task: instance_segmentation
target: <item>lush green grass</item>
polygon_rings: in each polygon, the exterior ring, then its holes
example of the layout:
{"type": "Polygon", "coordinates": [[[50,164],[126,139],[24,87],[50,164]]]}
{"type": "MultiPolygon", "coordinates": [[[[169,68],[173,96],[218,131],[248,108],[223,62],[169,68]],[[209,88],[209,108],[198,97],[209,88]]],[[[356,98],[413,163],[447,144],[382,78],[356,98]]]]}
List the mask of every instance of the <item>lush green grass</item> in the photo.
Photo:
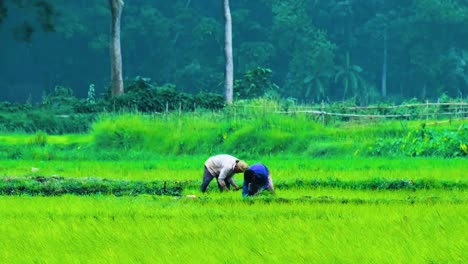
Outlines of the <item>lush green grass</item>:
{"type": "MultiPolygon", "coordinates": [[[[7,263],[248,263],[468,263],[468,242],[464,230],[468,230],[468,197],[466,193],[468,164],[465,157],[450,159],[437,157],[415,158],[401,156],[373,156],[366,152],[379,139],[398,139],[420,126],[419,121],[323,124],[306,115],[282,117],[260,112],[250,119],[247,112],[230,114],[210,113],[192,116],[172,114],[157,116],[129,115],[101,117],[88,134],[52,136],[40,132],[33,135],[11,134],[0,136],[0,176],[7,186],[12,178],[32,179],[34,188],[41,184],[33,181],[45,177],[55,179],[104,179],[108,182],[180,181],[184,183],[181,196],[140,195],[136,196],[95,195],[87,196],[64,195],[55,197],[21,195],[0,197],[0,259],[7,263]],[[240,192],[219,193],[214,180],[204,195],[198,190],[202,177],[204,160],[215,153],[230,153],[250,163],[263,162],[269,167],[276,187],[276,196],[265,193],[258,197],[243,199],[240,192]],[[390,189],[373,188],[376,182],[409,182],[404,188],[390,189]],[[195,200],[186,196],[195,195],[195,200]]],[[[456,122],[442,125],[436,129],[458,129],[462,124],[456,122]]],[[[235,175],[235,180],[242,185],[242,175],[235,175]]]]}
{"type": "Polygon", "coordinates": [[[0,259],[6,263],[94,263],[98,262],[115,263],[323,263],[466,263],[468,247],[464,230],[468,229],[466,214],[467,204],[436,203],[398,204],[333,204],[295,202],[289,203],[266,203],[259,201],[253,203],[232,197],[233,193],[214,200],[161,197],[145,197],[123,198],[95,196],[91,197],[64,196],[60,197],[0,197],[0,213],[2,224],[0,228],[0,259]]]}
{"type": "MultiPolygon", "coordinates": [[[[466,159],[420,158],[349,157],[327,158],[309,158],[289,156],[275,157],[259,157],[245,160],[250,164],[262,162],[271,168],[271,172],[275,180],[283,181],[301,179],[323,179],[334,178],[344,180],[362,180],[375,178],[416,180],[425,179],[432,179],[456,181],[467,181],[465,173],[468,169],[468,163],[466,159]]],[[[47,161],[25,160],[0,160],[0,176],[49,176],[53,175],[67,177],[97,177],[115,179],[142,180],[201,180],[203,169],[203,164],[208,156],[195,156],[157,157],[148,160],[88,161],[79,160],[75,161],[59,161],[55,160],[47,161]],[[32,172],[31,168],[39,168],[38,172],[32,172]]],[[[239,181],[242,177],[236,177],[239,181]]]]}
{"type": "MultiPolygon", "coordinates": [[[[246,157],[286,155],[311,157],[338,156],[360,156],[393,154],[397,156],[404,155],[401,147],[408,134],[421,128],[422,121],[381,121],[337,123],[325,124],[306,114],[282,115],[271,113],[258,113],[238,115],[227,112],[219,113],[149,115],[134,114],[112,115],[103,115],[93,125],[89,134],[54,136],[39,132],[33,135],[15,134],[0,135],[0,159],[73,160],[101,160],[105,159],[116,160],[135,159],[146,160],[154,156],[206,155],[224,152],[246,157]]],[[[420,148],[415,152],[428,153],[425,148],[432,148],[438,144],[443,151],[439,155],[451,156],[454,152],[461,156],[466,156],[467,134],[464,121],[453,121],[432,126],[427,135],[434,135],[438,131],[450,131],[437,134],[427,147],[422,141],[420,148]],[[443,140],[450,136],[450,144],[443,140]]],[[[407,149],[407,153],[412,153],[412,149],[407,149]]]]}
{"type": "MultiPolygon", "coordinates": [[[[468,242],[464,230],[468,229],[466,188],[446,189],[442,188],[387,190],[366,190],[323,187],[277,187],[274,197],[265,192],[259,197],[243,199],[240,192],[218,193],[214,181],[209,192],[202,195],[198,190],[205,156],[160,157],[145,161],[51,161],[43,162],[31,160],[0,161],[1,174],[5,177],[51,175],[78,178],[97,176],[115,179],[146,180],[193,180],[181,197],[141,195],[136,197],[96,196],[62,196],[58,197],[0,196],[0,258],[6,262],[88,263],[93,262],[126,263],[245,263],[249,262],[264,263],[465,263],[468,259],[468,242]],[[40,170],[32,174],[30,166],[37,166],[40,170]],[[195,199],[187,198],[189,194],[197,195],[195,199]]],[[[433,180],[466,183],[466,163],[464,159],[415,158],[339,158],[309,159],[302,157],[285,156],[246,160],[251,163],[262,161],[271,167],[274,180],[277,186],[288,182],[331,179],[364,181],[378,177],[389,179],[433,180]]],[[[238,174],[235,179],[241,183],[238,174]]]]}

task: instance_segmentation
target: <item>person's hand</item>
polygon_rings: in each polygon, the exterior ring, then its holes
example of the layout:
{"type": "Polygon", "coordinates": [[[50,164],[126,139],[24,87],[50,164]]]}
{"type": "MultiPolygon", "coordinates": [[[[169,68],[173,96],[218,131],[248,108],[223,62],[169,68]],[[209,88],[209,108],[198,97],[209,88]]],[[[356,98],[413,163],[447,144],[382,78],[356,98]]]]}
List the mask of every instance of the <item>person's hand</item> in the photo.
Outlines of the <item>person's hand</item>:
{"type": "Polygon", "coordinates": [[[241,188],[237,186],[237,187],[232,188],[235,190],[233,191],[237,191],[241,189],[241,188]]]}

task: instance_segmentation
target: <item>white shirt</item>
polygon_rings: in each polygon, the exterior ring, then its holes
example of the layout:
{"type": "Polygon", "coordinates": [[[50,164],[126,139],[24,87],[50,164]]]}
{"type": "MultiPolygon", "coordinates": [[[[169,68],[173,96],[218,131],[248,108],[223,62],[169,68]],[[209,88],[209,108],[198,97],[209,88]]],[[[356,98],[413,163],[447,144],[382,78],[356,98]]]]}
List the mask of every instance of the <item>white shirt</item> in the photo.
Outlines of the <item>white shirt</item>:
{"type": "Polygon", "coordinates": [[[237,158],[230,155],[225,154],[221,154],[219,155],[213,156],[208,159],[205,163],[205,165],[208,170],[211,174],[213,176],[218,178],[218,181],[227,179],[231,178],[234,174],[234,167],[235,167],[238,160],[237,158]]]}

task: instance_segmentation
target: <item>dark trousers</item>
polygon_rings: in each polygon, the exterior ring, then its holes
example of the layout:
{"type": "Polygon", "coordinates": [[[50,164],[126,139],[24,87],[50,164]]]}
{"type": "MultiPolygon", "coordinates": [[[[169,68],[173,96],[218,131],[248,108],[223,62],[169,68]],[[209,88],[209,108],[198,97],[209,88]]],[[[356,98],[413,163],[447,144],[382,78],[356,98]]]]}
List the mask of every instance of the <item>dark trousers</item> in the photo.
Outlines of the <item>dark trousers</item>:
{"type": "MultiPolygon", "coordinates": [[[[208,186],[213,179],[214,177],[205,166],[204,168],[203,181],[200,188],[201,192],[206,192],[208,186]]],[[[219,191],[223,191],[223,189],[217,180],[216,178],[217,185],[218,184],[219,191]]],[[[231,185],[227,180],[223,181],[225,182],[227,188],[230,189],[230,185],[231,185]]]]}

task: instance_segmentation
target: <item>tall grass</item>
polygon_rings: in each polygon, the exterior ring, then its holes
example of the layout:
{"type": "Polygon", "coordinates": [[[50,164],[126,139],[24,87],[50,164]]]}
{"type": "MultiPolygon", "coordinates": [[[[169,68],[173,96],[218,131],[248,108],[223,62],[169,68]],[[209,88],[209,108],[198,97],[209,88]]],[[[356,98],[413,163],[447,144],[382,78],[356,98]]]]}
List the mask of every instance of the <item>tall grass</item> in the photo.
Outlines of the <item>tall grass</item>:
{"type": "Polygon", "coordinates": [[[223,134],[226,134],[225,127],[220,123],[205,117],[190,116],[166,115],[162,117],[154,116],[145,116],[136,114],[126,115],[113,116],[102,118],[93,125],[91,133],[94,139],[94,143],[97,148],[103,149],[143,150],[166,155],[192,154],[196,152],[205,151],[211,152],[223,141],[223,134]]]}
{"type": "MultiPolygon", "coordinates": [[[[411,130],[420,126],[419,121],[408,122],[376,121],[365,123],[340,123],[333,125],[327,125],[308,115],[300,114],[286,116],[273,113],[256,112],[248,114],[232,114],[232,111],[222,113],[206,113],[202,115],[191,115],[169,114],[161,116],[124,115],[103,118],[94,124],[92,133],[99,148],[142,149],[157,153],[175,155],[212,153],[223,152],[246,156],[288,154],[316,156],[352,155],[358,153],[364,154],[375,146],[376,142],[382,139],[403,139],[411,130]]],[[[460,126],[456,122],[443,125],[447,129],[456,129],[460,126]]]]}
{"type": "MultiPolygon", "coordinates": [[[[362,145],[369,143],[377,137],[385,135],[385,129],[375,130],[371,125],[366,133],[362,132],[363,128],[344,127],[346,128],[327,126],[306,115],[283,116],[270,113],[263,113],[259,116],[235,116],[210,114],[202,116],[173,114],[161,116],[123,115],[102,118],[93,125],[92,135],[94,136],[94,142],[98,148],[138,149],[142,149],[164,154],[196,154],[222,152],[237,153],[243,155],[269,155],[281,153],[303,153],[311,155],[342,154],[350,153],[352,148],[358,146],[352,142],[358,142],[362,145]]],[[[397,134],[398,127],[391,126],[392,133],[397,134]]]]}
{"type": "MultiPolygon", "coordinates": [[[[400,145],[409,133],[420,127],[420,121],[387,121],[353,122],[326,124],[308,114],[299,114],[284,115],[259,110],[239,113],[234,109],[229,108],[222,112],[178,113],[167,113],[158,115],[128,114],[104,114],[95,121],[89,134],[55,136],[39,133],[32,135],[0,135],[0,159],[72,160],[93,159],[105,160],[147,159],[153,156],[188,155],[210,155],[218,153],[230,153],[234,155],[247,157],[285,155],[303,156],[312,157],[366,155],[385,155],[391,152],[396,155],[404,155],[400,145]]],[[[455,152],[466,156],[466,144],[460,136],[460,144],[450,145],[450,148],[461,148],[444,150],[445,154],[455,152]]],[[[443,123],[435,128],[456,131],[464,124],[456,121],[452,123],[443,123]]],[[[436,142],[430,146],[440,143],[436,142]]]]}

